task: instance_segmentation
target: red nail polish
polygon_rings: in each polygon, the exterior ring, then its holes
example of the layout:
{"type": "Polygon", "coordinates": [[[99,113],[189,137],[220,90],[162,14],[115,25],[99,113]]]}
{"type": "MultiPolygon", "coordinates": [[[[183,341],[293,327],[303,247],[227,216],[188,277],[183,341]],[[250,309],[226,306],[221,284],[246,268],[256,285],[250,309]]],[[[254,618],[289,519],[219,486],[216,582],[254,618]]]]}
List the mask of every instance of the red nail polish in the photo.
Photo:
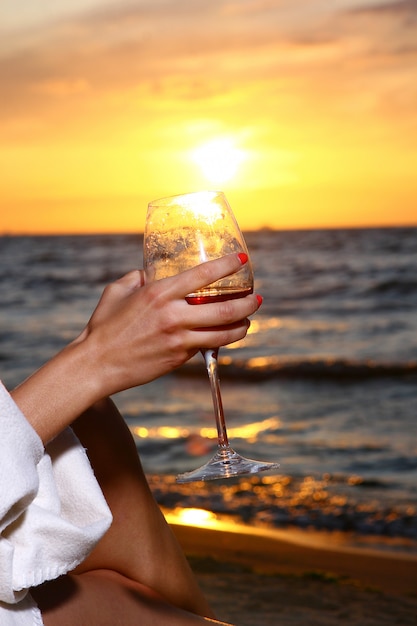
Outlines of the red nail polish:
{"type": "Polygon", "coordinates": [[[258,304],[260,307],[263,301],[263,299],[261,295],[256,295],[257,300],[258,302],[258,304]]]}
{"type": "Polygon", "coordinates": [[[242,253],[238,253],[238,256],[240,260],[242,265],[246,263],[248,260],[248,255],[246,253],[240,252],[242,253]]]}

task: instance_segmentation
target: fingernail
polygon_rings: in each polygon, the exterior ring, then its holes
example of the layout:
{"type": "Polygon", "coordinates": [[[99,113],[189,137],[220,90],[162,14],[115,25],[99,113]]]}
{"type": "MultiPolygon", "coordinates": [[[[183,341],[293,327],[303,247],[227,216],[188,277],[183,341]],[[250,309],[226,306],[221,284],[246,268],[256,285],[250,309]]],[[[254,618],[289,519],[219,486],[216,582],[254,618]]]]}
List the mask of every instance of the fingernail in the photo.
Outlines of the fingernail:
{"type": "Polygon", "coordinates": [[[246,263],[248,260],[248,255],[246,253],[240,252],[242,253],[238,253],[238,256],[240,260],[242,265],[246,263]]]}
{"type": "Polygon", "coordinates": [[[260,307],[263,301],[263,299],[261,295],[256,295],[257,300],[258,302],[258,306],[260,307]]]}

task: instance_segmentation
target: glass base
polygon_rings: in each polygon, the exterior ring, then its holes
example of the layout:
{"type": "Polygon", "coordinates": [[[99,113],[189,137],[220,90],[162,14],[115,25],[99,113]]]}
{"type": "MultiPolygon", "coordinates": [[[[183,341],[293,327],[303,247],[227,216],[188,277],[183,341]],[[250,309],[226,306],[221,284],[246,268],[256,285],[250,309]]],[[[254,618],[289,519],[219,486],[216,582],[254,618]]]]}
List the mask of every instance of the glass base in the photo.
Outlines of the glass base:
{"type": "Polygon", "coordinates": [[[251,474],[269,470],[279,469],[279,463],[258,461],[245,458],[236,453],[231,447],[221,447],[216,453],[205,465],[195,470],[178,475],[176,479],[177,483],[184,483],[198,481],[204,481],[228,478],[243,474],[251,474]]]}

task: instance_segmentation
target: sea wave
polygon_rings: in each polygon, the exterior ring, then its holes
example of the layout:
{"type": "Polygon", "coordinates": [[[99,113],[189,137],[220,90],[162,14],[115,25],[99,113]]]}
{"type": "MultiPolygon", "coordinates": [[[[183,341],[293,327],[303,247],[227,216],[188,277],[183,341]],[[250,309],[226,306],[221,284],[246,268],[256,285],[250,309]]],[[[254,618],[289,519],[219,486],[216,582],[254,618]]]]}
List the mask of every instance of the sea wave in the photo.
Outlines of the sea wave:
{"type": "MultiPolygon", "coordinates": [[[[222,378],[244,380],[256,382],[281,377],[347,380],[352,379],[369,379],[390,377],[401,378],[417,378],[417,361],[397,362],[387,362],[372,360],[352,360],[340,358],[302,357],[282,357],[270,356],[268,357],[256,357],[245,360],[233,359],[229,357],[220,357],[221,373],[222,378]]],[[[192,361],[176,371],[176,375],[193,377],[206,375],[204,370],[196,361],[192,361]]]]}
{"type": "Polygon", "coordinates": [[[209,510],[220,516],[225,516],[254,526],[265,525],[275,528],[293,527],[356,533],[360,535],[375,535],[406,538],[413,541],[413,549],[416,549],[415,541],[417,537],[417,510],[413,506],[368,499],[367,492],[368,484],[358,476],[346,476],[342,482],[340,477],[328,475],[320,477],[307,476],[300,479],[284,475],[233,478],[222,484],[217,481],[204,483],[200,483],[197,491],[194,484],[178,485],[173,476],[149,475],[148,478],[152,492],[160,505],[166,509],[185,508],[195,507],[209,510]],[[352,498],[348,493],[352,491],[363,490],[364,496],[352,498]]]}

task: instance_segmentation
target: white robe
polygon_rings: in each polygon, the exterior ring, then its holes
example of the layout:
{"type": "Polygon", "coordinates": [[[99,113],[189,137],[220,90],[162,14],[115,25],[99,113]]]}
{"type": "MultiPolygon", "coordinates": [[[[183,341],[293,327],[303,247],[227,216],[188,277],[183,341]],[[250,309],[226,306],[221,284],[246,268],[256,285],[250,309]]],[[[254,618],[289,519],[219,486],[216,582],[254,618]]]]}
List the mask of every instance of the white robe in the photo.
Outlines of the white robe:
{"type": "Polygon", "coordinates": [[[112,517],[93,472],[85,451],[71,429],[67,428],[44,448],[41,440],[0,382],[0,626],[41,626],[43,622],[40,612],[30,593],[30,588],[66,573],[82,562],[111,525],[112,517]]]}

